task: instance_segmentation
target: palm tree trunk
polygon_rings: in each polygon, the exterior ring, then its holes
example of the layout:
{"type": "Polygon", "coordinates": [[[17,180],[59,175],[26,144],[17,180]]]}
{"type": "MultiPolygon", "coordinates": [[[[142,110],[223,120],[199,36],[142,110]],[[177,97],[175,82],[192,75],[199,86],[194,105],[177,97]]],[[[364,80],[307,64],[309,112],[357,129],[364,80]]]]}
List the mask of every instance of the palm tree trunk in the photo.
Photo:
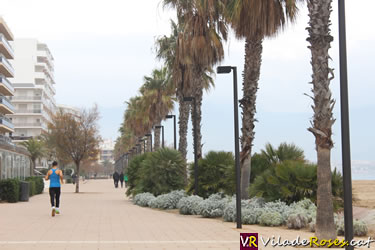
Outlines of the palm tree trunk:
{"type": "Polygon", "coordinates": [[[77,173],[76,176],[77,174],[76,181],[76,186],[75,193],[79,193],[79,187],[80,171],[80,162],[76,162],[77,173]]]}
{"type": "Polygon", "coordinates": [[[317,153],[317,176],[318,180],[317,197],[317,206],[316,235],[320,238],[327,238],[332,239],[336,238],[336,233],[333,212],[333,202],[332,197],[330,155],[333,142],[331,137],[332,133],[332,125],[334,124],[333,113],[334,101],[332,98],[329,86],[330,82],[333,78],[333,72],[328,65],[330,43],[334,40],[330,33],[330,17],[332,0],[309,0],[308,2],[309,17],[310,17],[308,30],[309,36],[307,40],[310,44],[310,48],[312,56],[311,64],[313,72],[312,78],[313,90],[312,88],[314,105],[313,108],[314,114],[312,127],[308,130],[314,134],[317,153]]]}
{"type": "Polygon", "coordinates": [[[194,95],[196,103],[196,111],[197,117],[194,116],[194,105],[192,102],[191,109],[192,118],[193,136],[195,132],[196,132],[197,136],[196,135],[197,141],[197,155],[198,159],[202,158],[202,146],[201,139],[202,141],[201,126],[202,114],[201,110],[202,106],[203,91],[202,80],[201,74],[198,73],[196,74],[197,78],[195,79],[196,83],[194,86],[195,90],[194,91],[194,95]],[[196,129],[197,131],[194,131],[194,124],[196,121],[196,129]]]}
{"type": "Polygon", "coordinates": [[[186,160],[187,154],[187,137],[188,123],[190,112],[189,113],[190,107],[190,103],[186,102],[183,101],[183,98],[181,94],[178,98],[179,100],[179,118],[178,122],[179,126],[179,142],[178,149],[181,153],[184,159],[186,160]]]}
{"type": "MultiPolygon", "coordinates": [[[[154,137],[155,137],[154,140],[155,138],[154,145],[154,149],[155,151],[159,149],[160,147],[160,142],[161,128],[155,128],[154,137]]],[[[159,121],[156,125],[156,126],[160,126],[160,122],[159,121]]]]}
{"type": "Polygon", "coordinates": [[[32,159],[31,163],[32,161],[30,172],[30,176],[33,176],[34,174],[34,170],[36,167],[36,159],[32,159]]]}
{"type": "Polygon", "coordinates": [[[260,74],[260,70],[262,59],[262,44],[263,38],[259,37],[246,38],[245,49],[245,61],[243,77],[243,97],[240,101],[240,105],[242,109],[242,129],[240,163],[241,161],[241,199],[249,199],[249,191],[251,168],[251,157],[253,142],[255,135],[254,129],[255,125],[256,101],[256,95],[258,88],[258,82],[260,74]]]}
{"type": "Polygon", "coordinates": [[[148,137],[147,142],[147,151],[150,152],[151,152],[152,142],[151,144],[151,139],[152,138],[148,137]]]}

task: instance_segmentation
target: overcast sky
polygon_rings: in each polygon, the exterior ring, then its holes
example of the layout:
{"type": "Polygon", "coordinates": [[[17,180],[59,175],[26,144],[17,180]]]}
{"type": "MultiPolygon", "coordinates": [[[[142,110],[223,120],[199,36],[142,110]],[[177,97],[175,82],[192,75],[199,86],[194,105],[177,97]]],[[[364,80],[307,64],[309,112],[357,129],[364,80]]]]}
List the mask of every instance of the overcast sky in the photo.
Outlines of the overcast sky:
{"type": "MultiPolygon", "coordinates": [[[[80,107],[88,107],[95,103],[99,105],[102,118],[100,122],[102,137],[115,139],[118,135],[118,129],[122,119],[125,106],[124,102],[136,94],[142,83],[143,76],[148,74],[161,64],[154,58],[153,45],[156,37],[170,33],[169,19],[175,16],[173,11],[163,10],[159,0],[142,0],[132,1],[110,0],[69,0],[61,1],[39,0],[0,0],[0,12],[17,38],[36,38],[42,42],[47,43],[55,59],[55,72],[58,103],[80,107]]],[[[276,38],[265,40],[263,58],[257,103],[257,111],[256,138],[254,144],[254,152],[259,151],[268,142],[277,145],[282,142],[293,142],[304,149],[308,160],[316,161],[316,153],[314,147],[314,137],[307,130],[312,116],[311,101],[304,93],[310,93],[311,70],[306,28],[308,19],[306,6],[301,6],[300,14],[296,24],[290,26],[276,38]]],[[[352,158],[356,163],[375,167],[375,133],[373,128],[375,123],[374,111],[375,105],[374,63],[375,53],[375,18],[373,14],[375,0],[361,0],[361,4],[354,0],[346,0],[348,49],[352,158]]],[[[215,82],[216,88],[204,95],[202,133],[205,152],[212,150],[222,150],[233,151],[233,125],[232,80],[230,76],[218,75],[215,82]]],[[[334,1],[332,17],[332,33],[334,40],[330,54],[332,58],[331,65],[335,70],[335,78],[332,82],[333,97],[338,101],[333,114],[337,120],[333,128],[335,147],[332,152],[332,165],[339,165],[341,161],[340,124],[337,15],[337,1],[334,1]]],[[[244,43],[231,36],[229,42],[225,45],[226,59],[222,64],[239,66],[239,80],[243,69],[244,43]]],[[[171,121],[166,121],[166,139],[169,144],[173,142],[171,121]]],[[[189,130],[189,159],[192,159],[192,138],[189,130]]]]}

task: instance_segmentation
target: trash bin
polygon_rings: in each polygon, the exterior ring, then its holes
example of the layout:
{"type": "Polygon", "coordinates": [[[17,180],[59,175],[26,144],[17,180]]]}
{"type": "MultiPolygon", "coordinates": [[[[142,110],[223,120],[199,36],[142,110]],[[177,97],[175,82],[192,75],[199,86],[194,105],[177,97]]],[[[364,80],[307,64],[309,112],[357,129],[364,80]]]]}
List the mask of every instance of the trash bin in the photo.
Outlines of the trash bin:
{"type": "Polygon", "coordinates": [[[29,201],[29,194],[30,184],[29,182],[21,181],[20,184],[20,201],[29,201]]]}

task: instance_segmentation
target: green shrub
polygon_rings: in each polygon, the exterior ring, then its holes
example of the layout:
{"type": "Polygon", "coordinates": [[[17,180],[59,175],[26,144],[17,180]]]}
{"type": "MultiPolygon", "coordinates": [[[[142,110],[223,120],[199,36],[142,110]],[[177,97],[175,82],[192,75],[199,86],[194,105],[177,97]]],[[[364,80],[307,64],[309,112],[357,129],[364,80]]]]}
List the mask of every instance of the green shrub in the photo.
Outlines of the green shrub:
{"type": "MultiPolygon", "coordinates": [[[[220,151],[220,152],[211,151],[206,154],[204,158],[200,159],[198,163],[198,190],[197,194],[202,197],[206,198],[211,195],[216,193],[223,192],[228,195],[233,195],[235,192],[235,167],[233,154],[229,152],[220,151]]],[[[189,168],[190,176],[189,187],[188,189],[190,194],[194,189],[194,164],[190,164],[189,168]]]]}
{"type": "MultiPolygon", "coordinates": [[[[30,184],[30,186],[33,185],[35,185],[35,190],[32,195],[39,194],[43,193],[44,189],[44,184],[43,177],[35,176],[31,176],[33,177],[28,177],[24,180],[26,181],[35,183],[34,184],[30,184]]],[[[31,193],[30,194],[31,196],[31,193]]]]}
{"type": "Polygon", "coordinates": [[[149,193],[141,193],[136,195],[135,195],[133,199],[133,203],[136,205],[144,207],[148,207],[150,202],[154,199],[155,199],[155,196],[153,194],[149,193]]]}
{"type": "Polygon", "coordinates": [[[0,199],[3,200],[10,202],[16,202],[19,200],[20,186],[19,180],[15,179],[7,179],[3,180],[0,180],[0,199]]]}
{"type": "Polygon", "coordinates": [[[283,219],[282,215],[278,212],[274,211],[265,211],[267,212],[263,212],[259,219],[259,223],[262,225],[267,226],[279,226],[283,224],[283,219]]]}
{"type": "Polygon", "coordinates": [[[153,208],[166,209],[176,209],[177,207],[178,202],[184,197],[186,196],[185,191],[183,190],[176,190],[169,193],[160,195],[158,196],[154,199],[150,199],[149,203],[148,201],[148,206],[153,208]]]}
{"type": "MultiPolygon", "coordinates": [[[[142,162],[141,160],[141,166],[137,173],[135,184],[135,188],[132,192],[133,196],[138,193],[149,192],[156,196],[168,193],[172,191],[184,189],[185,166],[185,161],[180,152],[172,149],[165,148],[148,154],[142,162]]],[[[129,180],[132,178],[128,174],[129,180]]]]}
{"type": "Polygon", "coordinates": [[[139,155],[132,158],[127,169],[128,180],[127,187],[127,191],[126,193],[128,196],[133,195],[133,196],[138,193],[144,193],[140,190],[136,191],[135,189],[140,180],[140,174],[141,164],[146,158],[151,153],[147,153],[145,154],[139,155]]]}
{"type": "Polygon", "coordinates": [[[191,195],[193,196],[184,197],[178,202],[177,207],[179,209],[179,213],[181,214],[188,215],[193,215],[197,214],[199,204],[203,201],[203,198],[196,195],[191,195]]]}
{"type": "Polygon", "coordinates": [[[36,190],[36,183],[35,181],[31,179],[32,180],[27,181],[29,182],[29,195],[30,197],[35,195],[37,191],[36,190]]]}

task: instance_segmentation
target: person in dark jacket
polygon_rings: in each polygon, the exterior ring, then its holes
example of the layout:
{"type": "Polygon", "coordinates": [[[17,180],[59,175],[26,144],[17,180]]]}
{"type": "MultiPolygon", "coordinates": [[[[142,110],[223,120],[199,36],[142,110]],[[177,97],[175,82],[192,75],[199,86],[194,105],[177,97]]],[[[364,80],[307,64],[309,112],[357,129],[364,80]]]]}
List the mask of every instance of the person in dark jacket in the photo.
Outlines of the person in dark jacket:
{"type": "Polygon", "coordinates": [[[119,177],[120,177],[118,173],[116,171],[113,175],[113,177],[115,188],[118,188],[119,177]]]}
{"type": "Polygon", "coordinates": [[[119,177],[119,179],[121,183],[121,188],[123,188],[124,176],[123,172],[122,171],[119,177]]]}

